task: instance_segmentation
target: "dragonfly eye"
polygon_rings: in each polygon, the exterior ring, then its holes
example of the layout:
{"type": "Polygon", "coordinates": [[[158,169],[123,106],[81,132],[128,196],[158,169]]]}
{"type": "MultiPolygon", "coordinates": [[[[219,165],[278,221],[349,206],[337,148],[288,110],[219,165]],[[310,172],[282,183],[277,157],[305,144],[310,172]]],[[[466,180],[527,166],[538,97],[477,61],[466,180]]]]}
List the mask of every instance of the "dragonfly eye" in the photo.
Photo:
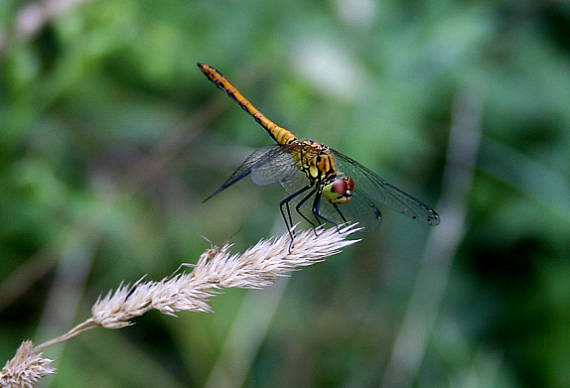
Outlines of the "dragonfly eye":
{"type": "Polygon", "coordinates": [[[348,177],[338,178],[324,187],[323,191],[323,195],[332,203],[336,204],[340,204],[345,203],[351,200],[353,191],[354,185],[352,178],[348,177]]]}
{"type": "Polygon", "coordinates": [[[354,188],[354,183],[353,179],[349,177],[345,177],[345,178],[335,180],[332,185],[331,191],[342,196],[351,196],[354,188]]]}
{"type": "Polygon", "coordinates": [[[332,187],[332,192],[336,193],[337,194],[343,195],[346,193],[347,189],[347,182],[343,179],[338,179],[333,182],[332,187]]]}

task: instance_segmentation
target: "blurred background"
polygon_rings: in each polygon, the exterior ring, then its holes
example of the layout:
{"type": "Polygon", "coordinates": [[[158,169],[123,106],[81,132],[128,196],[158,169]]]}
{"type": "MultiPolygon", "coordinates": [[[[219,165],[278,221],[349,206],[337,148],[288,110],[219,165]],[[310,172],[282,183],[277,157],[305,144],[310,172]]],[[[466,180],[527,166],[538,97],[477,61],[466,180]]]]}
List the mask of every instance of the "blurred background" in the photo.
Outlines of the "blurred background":
{"type": "Polygon", "coordinates": [[[216,189],[253,149],[272,143],[265,131],[203,76],[195,64],[199,60],[217,67],[268,117],[304,138],[315,139],[345,153],[439,210],[443,222],[430,228],[386,209],[380,229],[344,252],[261,291],[226,290],[213,299],[214,314],[183,313],[176,319],[152,311],[126,330],[95,330],[46,351],[59,370],[44,386],[167,387],[566,387],[570,386],[570,188],[570,5],[561,1],[389,1],[355,0],[308,1],[56,0],[34,1],[2,0],[0,12],[0,360],[10,360],[23,338],[39,343],[55,337],[89,316],[90,306],[101,293],[146,274],[155,281],[169,274],[182,262],[194,262],[209,245],[200,235],[219,245],[231,240],[239,251],[264,238],[285,232],[277,205],[286,193],[279,187],[257,187],[248,178],[203,205],[201,201],[216,189]]]}

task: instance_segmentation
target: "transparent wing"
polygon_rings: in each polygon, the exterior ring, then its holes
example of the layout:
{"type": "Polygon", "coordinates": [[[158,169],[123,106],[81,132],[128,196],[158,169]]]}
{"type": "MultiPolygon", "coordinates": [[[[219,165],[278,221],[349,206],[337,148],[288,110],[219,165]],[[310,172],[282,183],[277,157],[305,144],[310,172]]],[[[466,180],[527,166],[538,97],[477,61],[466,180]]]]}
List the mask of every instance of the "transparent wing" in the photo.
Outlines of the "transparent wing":
{"type": "Polygon", "coordinates": [[[321,200],[321,205],[319,211],[321,215],[336,223],[342,223],[346,221],[353,222],[357,222],[362,226],[366,227],[366,232],[371,232],[377,229],[382,220],[382,215],[380,211],[374,203],[369,198],[361,194],[357,193],[353,195],[351,200],[342,204],[338,204],[336,208],[328,201],[323,197],[321,200]]]}
{"type": "Polygon", "coordinates": [[[285,147],[275,145],[257,150],[250,155],[242,164],[217,190],[202,201],[205,202],[230,186],[235,183],[251,174],[252,180],[259,185],[269,185],[283,182],[289,179],[298,169],[290,154],[285,147]]]}
{"type": "MultiPolygon", "coordinates": [[[[351,201],[343,204],[338,204],[336,208],[325,197],[321,196],[318,208],[318,213],[327,220],[335,224],[341,224],[345,222],[357,222],[362,226],[366,226],[366,232],[375,231],[380,224],[382,219],[380,211],[372,200],[364,193],[359,192],[352,197],[351,201]]],[[[281,183],[288,193],[293,194],[310,183],[306,176],[301,170],[297,168],[295,173],[287,180],[281,183]]],[[[319,223],[315,218],[312,211],[315,199],[315,194],[303,203],[299,210],[307,217],[314,220],[319,223]]],[[[295,216],[295,206],[305,197],[301,196],[296,199],[292,205],[292,212],[295,216]]],[[[312,151],[303,148],[302,152],[306,154],[312,151]]],[[[291,152],[294,154],[296,150],[291,152]]],[[[306,194],[310,194],[308,190],[306,194]]]]}
{"type": "Polygon", "coordinates": [[[265,155],[251,167],[251,178],[254,183],[261,186],[270,185],[278,183],[283,183],[289,180],[295,173],[301,171],[293,159],[290,152],[290,147],[276,145],[269,148],[265,155]]]}
{"type": "MultiPolygon", "coordinates": [[[[320,215],[325,218],[320,220],[321,222],[326,220],[334,224],[341,224],[345,222],[358,222],[359,225],[366,227],[366,232],[371,232],[377,229],[383,219],[380,211],[372,201],[363,194],[353,196],[351,200],[343,204],[338,204],[336,208],[325,197],[321,195],[318,211],[320,215]]],[[[307,179],[302,173],[294,175],[294,178],[282,184],[290,194],[294,193],[307,184],[307,179]]],[[[315,197],[314,195],[304,203],[299,210],[308,218],[315,219],[312,212],[315,197]]],[[[292,207],[294,208],[302,198],[299,198],[292,207]]]]}
{"type": "Polygon", "coordinates": [[[351,211],[351,207],[364,205],[377,210],[379,205],[383,204],[402,214],[406,215],[414,219],[430,225],[438,225],[440,221],[439,216],[436,211],[426,204],[389,183],[380,177],[375,173],[352,159],[334,150],[332,150],[335,157],[337,170],[354,179],[354,191],[352,199],[348,202],[339,206],[339,208],[351,211]],[[355,204],[350,204],[356,200],[355,204]]]}

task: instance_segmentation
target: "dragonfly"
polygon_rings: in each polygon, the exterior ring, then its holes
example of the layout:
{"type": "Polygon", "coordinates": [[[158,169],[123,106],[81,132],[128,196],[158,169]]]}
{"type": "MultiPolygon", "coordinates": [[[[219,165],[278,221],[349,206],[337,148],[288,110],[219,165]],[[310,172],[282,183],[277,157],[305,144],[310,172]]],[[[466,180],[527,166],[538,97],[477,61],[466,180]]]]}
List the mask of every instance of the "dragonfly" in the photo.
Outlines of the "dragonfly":
{"type": "Polygon", "coordinates": [[[323,144],[310,140],[300,139],[289,130],[279,126],[270,120],[247,100],[228,79],[212,66],[198,62],[197,65],[206,77],[235,101],[264,128],[276,144],[253,152],[229,178],[214,192],[202,202],[205,202],[237,182],[248,176],[258,185],[282,184],[289,195],[280,202],[280,212],[293,243],[294,231],[291,207],[316,230],[319,225],[327,223],[337,226],[350,221],[355,221],[368,228],[375,228],[383,221],[380,207],[384,205],[415,220],[434,226],[439,224],[440,218],[435,210],[418,199],[389,183],[371,170],[345,155],[323,144]]]}

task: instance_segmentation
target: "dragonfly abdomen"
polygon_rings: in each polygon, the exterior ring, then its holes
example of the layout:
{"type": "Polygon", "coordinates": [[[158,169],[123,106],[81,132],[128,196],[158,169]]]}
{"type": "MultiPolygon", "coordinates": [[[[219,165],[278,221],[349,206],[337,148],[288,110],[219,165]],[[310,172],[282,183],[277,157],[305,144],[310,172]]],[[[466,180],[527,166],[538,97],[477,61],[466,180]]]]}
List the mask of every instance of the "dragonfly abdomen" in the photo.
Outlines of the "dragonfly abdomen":
{"type": "Polygon", "coordinates": [[[198,62],[197,64],[203,74],[219,88],[223,90],[233,99],[261,125],[278,144],[282,145],[286,145],[297,139],[295,135],[290,131],[274,123],[263,114],[237,90],[230,81],[226,78],[216,69],[206,64],[198,62]]]}

